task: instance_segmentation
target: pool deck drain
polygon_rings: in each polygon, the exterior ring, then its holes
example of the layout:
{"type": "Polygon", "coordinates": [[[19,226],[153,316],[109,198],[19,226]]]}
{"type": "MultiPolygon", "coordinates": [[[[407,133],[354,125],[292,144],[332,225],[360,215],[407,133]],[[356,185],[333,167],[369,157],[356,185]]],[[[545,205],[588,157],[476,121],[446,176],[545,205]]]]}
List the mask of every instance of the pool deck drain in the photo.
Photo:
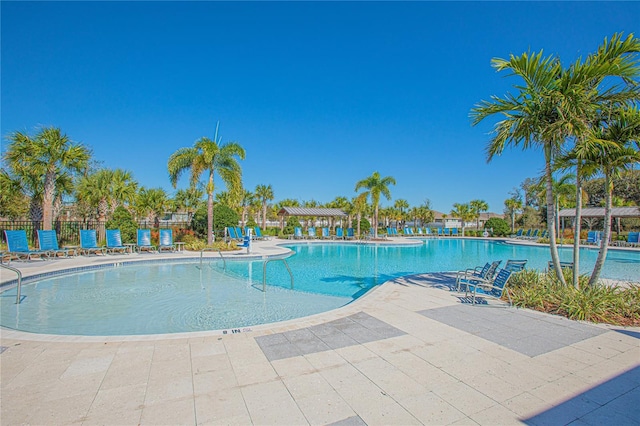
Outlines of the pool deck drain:
{"type": "Polygon", "coordinates": [[[355,302],[337,310],[293,321],[256,327],[252,332],[224,335],[203,332],[174,335],[111,339],[29,335],[2,329],[0,388],[2,395],[2,424],[134,424],[283,424],[385,425],[390,424],[598,424],[639,425],[640,411],[640,329],[584,324],[526,310],[463,304],[457,294],[450,292],[451,276],[446,274],[418,275],[390,281],[355,302]],[[510,344],[523,339],[522,346],[510,344]]]}

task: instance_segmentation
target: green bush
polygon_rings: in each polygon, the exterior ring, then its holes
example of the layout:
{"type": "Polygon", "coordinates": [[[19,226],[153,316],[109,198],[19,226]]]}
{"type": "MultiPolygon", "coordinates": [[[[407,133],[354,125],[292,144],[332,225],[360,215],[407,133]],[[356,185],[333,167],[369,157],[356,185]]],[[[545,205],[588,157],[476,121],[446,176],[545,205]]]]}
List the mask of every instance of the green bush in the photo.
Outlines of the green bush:
{"type": "Polygon", "coordinates": [[[505,220],[501,218],[494,217],[487,220],[485,224],[484,229],[489,230],[493,230],[492,236],[498,236],[503,237],[511,234],[509,224],[505,220]]]}
{"type": "Polygon", "coordinates": [[[363,235],[369,232],[371,228],[371,225],[367,218],[362,217],[360,223],[360,229],[361,235],[363,235]]]}
{"type": "MultiPolygon", "coordinates": [[[[234,227],[238,225],[239,215],[235,211],[224,205],[220,204],[214,206],[214,217],[213,230],[216,237],[221,238],[224,236],[224,231],[225,227],[233,226],[234,227]]],[[[191,227],[198,237],[206,239],[207,227],[207,207],[206,204],[201,206],[195,213],[192,220],[191,227]]]]}
{"type": "Polygon", "coordinates": [[[120,206],[115,209],[111,218],[105,223],[106,229],[119,229],[121,232],[122,243],[137,243],[137,232],[138,226],[131,214],[126,208],[120,206]]]}
{"type": "Polygon", "coordinates": [[[293,235],[294,233],[294,228],[297,227],[301,227],[301,225],[297,217],[293,216],[289,216],[286,223],[285,227],[284,227],[282,235],[286,236],[287,235],[293,235]]]}
{"type": "Polygon", "coordinates": [[[253,218],[249,218],[247,221],[245,226],[252,227],[254,227],[259,226],[253,218]]]}

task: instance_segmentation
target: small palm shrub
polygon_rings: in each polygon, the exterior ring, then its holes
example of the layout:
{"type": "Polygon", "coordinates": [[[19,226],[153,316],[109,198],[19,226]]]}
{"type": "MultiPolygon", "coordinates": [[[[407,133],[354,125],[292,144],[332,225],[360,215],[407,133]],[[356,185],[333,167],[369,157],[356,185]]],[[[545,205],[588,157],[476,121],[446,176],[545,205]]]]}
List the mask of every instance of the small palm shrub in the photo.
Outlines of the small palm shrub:
{"type": "MultiPolygon", "coordinates": [[[[593,286],[588,286],[589,277],[585,275],[579,276],[579,288],[575,288],[571,285],[565,286],[559,282],[553,271],[541,272],[526,269],[512,275],[508,287],[514,305],[564,316],[570,319],[621,325],[640,325],[640,286],[633,285],[629,288],[612,287],[600,284],[593,286]]],[[[564,269],[565,280],[570,283],[572,279],[572,270],[564,269]]]]}

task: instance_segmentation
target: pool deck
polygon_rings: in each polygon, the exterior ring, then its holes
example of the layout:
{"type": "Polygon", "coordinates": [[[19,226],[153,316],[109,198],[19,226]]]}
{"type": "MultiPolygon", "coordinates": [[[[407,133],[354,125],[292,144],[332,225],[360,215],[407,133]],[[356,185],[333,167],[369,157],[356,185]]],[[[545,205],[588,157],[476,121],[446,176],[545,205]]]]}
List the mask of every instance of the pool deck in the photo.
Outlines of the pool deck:
{"type": "MultiPolygon", "coordinates": [[[[338,425],[481,424],[597,424],[640,425],[640,329],[589,324],[523,309],[508,308],[496,301],[484,306],[471,306],[463,296],[449,290],[453,283],[452,274],[438,273],[411,276],[389,281],[353,303],[333,311],[301,319],[243,329],[156,336],[104,337],[46,336],[1,329],[0,376],[1,407],[0,424],[87,424],[137,425],[182,424],[338,425]]],[[[11,262],[27,276],[55,269],[136,260],[200,256],[184,253],[70,258],[52,261],[11,262]]],[[[255,243],[252,255],[260,257],[286,253],[275,240],[255,243]]],[[[411,243],[401,238],[393,243],[411,243]]],[[[9,274],[2,271],[3,282],[9,274]]]]}

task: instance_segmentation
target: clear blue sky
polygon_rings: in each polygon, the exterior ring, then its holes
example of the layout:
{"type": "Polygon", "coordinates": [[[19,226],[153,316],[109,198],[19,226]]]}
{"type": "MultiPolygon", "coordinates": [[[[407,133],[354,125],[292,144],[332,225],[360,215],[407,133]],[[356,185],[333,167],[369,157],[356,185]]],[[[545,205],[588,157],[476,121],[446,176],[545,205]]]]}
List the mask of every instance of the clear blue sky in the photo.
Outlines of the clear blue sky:
{"type": "Polygon", "coordinates": [[[398,185],[391,187],[393,199],[404,198],[415,206],[430,198],[434,209],[448,213],[454,203],[483,198],[494,212],[501,212],[509,192],[526,178],[538,176],[543,165],[542,153],[510,150],[487,165],[484,152],[492,122],[471,128],[468,112],[475,103],[494,94],[502,96],[518,81],[495,72],[490,66],[491,58],[519,54],[529,49],[558,54],[566,64],[595,50],[605,37],[620,32],[640,34],[640,2],[432,2],[412,3],[326,2],[318,3],[218,2],[1,2],[1,136],[17,130],[33,132],[37,125],[58,126],[74,140],[87,144],[105,167],[129,169],[142,186],[164,188],[173,195],[166,169],[167,158],[179,148],[190,146],[201,136],[213,137],[218,120],[223,141],[237,141],[246,149],[247,157],[242,163],[245,188],[253,190],[257,184],[272,184],[277,201],[286,198],[327,202],[340,195],[353,197],[355,183],[376,171],[396,178],[398,185]]]}

